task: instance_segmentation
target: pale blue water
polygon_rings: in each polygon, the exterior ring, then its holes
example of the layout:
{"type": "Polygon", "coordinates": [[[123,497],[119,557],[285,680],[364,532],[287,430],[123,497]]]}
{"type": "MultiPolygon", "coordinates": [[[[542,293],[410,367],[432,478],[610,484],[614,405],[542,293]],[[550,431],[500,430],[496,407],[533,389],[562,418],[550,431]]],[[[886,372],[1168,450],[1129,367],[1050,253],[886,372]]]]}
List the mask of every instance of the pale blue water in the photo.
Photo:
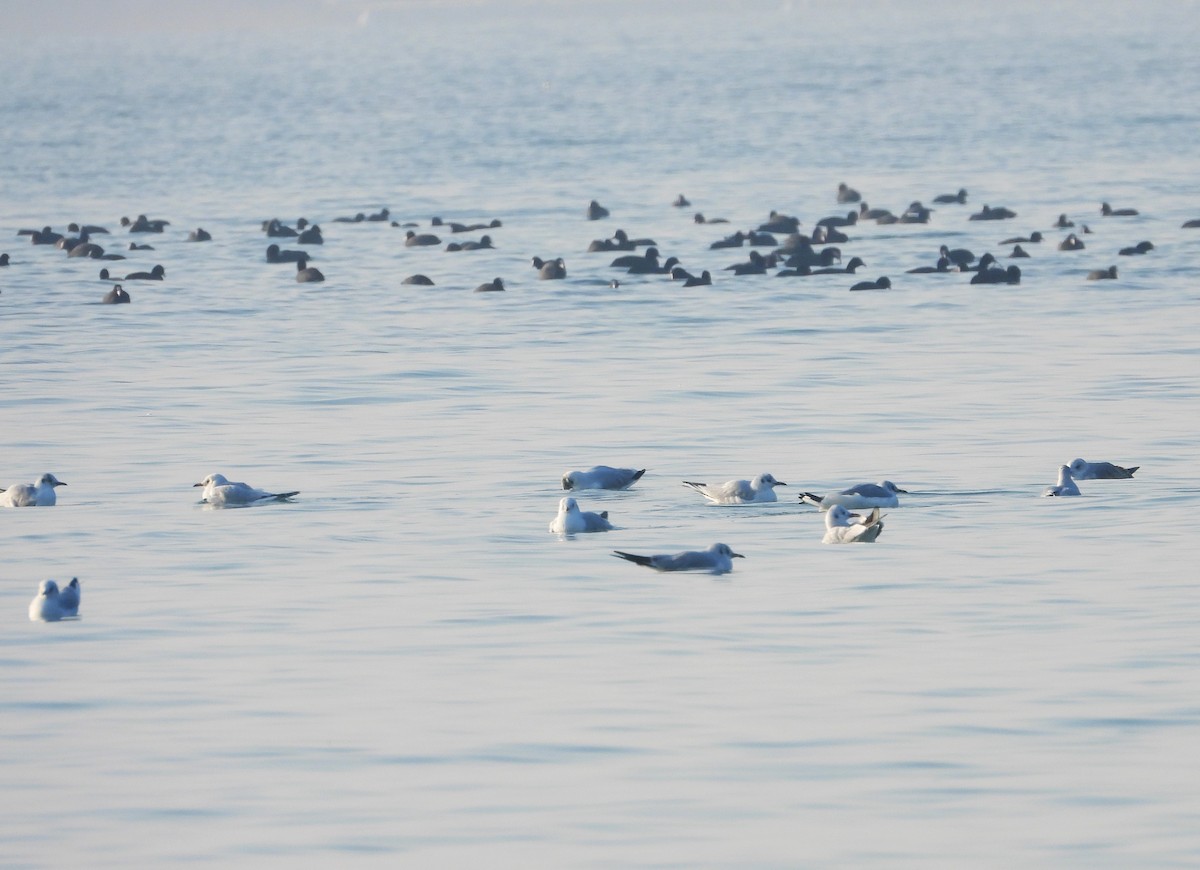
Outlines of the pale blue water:
{"type": "Polygon", "coordinates": [[[0,246],[15,262],[0,272],[1,486],[53,472],[68,483],[55,508],[0,513],[0,865],[16,867],[191,865],[942,867],[1182,867],[1200,864],[1198,556],[1191,522],[1200,492],[1198,325],[1200,232],[1179,227],[1200,214],[1195,4],[893,5],[869,2],[838,11],[820,5],[416,4],[325,9],[324,26],[235,33],[108,29],[0,37],[0,246]],[[867,260],[860,277],[892,276],[893,292],[849,294],[846,275],[790,280],[723,272],[749,249],[709,251],[708,243],[780,210],[813,221],[849,210],[833,197],[840,180],[892,211],[966,186],[969,204],[940,207],[928,226],[855,227],[843,251],[867,260]],[[132,305],[100,306],[99,264],[26,243],[18,228],[116,222],[141,212],[173,223],[117,271],[166,266],[165,283],[126,282],[132,305]],[[874,547],[823,547],[821,518],[794,496],[885,476],[910,490],[874,547]],[[649,469],[630,492],[578,494],[585,509],[609,510],[618,530],[562,541],[548,534],[563,471],[599,463],[649,469]],[[904,275],[947,244],[1006,255],[1000,238],[1044,231],[1019,287],[969,287],[966,275],[904,275]],[[585,246],[621,227],[717,278],[713,287],[686,289],[659,276],[619,276],[585,246]],[[406,250],[401,229],[331,220],[387,206],[397,220],[503,221],[493,251],[406,250]],[[262,219],[320,222],[325,285],[297,285],[288,266],[263,263],[262,219]],[[720,541],[747,555],[727,577],[658,575],[609,557],[611,549],[666,553],[720,541]],[[749,477],[765,470],[788,482],[777,505],[711,508],[679,482],[749,477]],[[265,488],[302,490],[293,504],[205,511],[192,484],[214,470],[265,488]],[[1037,497],[1075,456],[1143,466],[1133,481],[1083,482],[1078,500],[1037,497]],[[24,612],[41,578],[82,580],[80,621],[32,625],[24,612]],[[1060,212],[1092,227],[1084,252],[1056,252],[1060,212]],[[537,282],[531,256],[565,257],[567,282],[537,282]],[[1014,208],[1016,221],[967,222],[984,203],[1014,208]],[[1138,218],[1100,218],[1103,201],[1142,210],[1138,218]],[[1085,272],[1116,263],[1118,282],[1087,282],[1085,272]],[[591,198],[613,210],[606,222],[582,219],[591,198]],[[1115,255],[1143,238],[1157,245],[1145,258],[1115,255]],[[400,285],[414,271],[431,275],[435,289],[400,285]],[[499,274],[508,293],[470,292],[499,274]],[[198,225],[213,233],[208,245],[182,241],[198,225]],[[694,225],[695,210],[733,223],[694,225]]]}

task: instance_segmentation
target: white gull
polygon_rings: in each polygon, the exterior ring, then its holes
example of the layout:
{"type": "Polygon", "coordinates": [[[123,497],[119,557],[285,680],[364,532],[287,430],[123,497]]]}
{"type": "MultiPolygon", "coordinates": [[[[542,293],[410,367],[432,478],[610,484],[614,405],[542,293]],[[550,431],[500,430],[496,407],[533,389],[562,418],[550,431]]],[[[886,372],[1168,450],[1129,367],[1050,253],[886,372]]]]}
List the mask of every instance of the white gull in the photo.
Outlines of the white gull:
{"type": "Polygon", "coordinates": [[[741,554],[735,553],[727,544],[715,543],[705,550],[647,556],[618,551],[613,552],[614,556],[663,572],[678,571],[706,571],[713,574],[721,574],[732,571],[732,558],[745,558],[741,554]]]}
{"type": "Polygon", "coordinates": [[[630,468],[616,468],[603,465],[599,465],[585,471],[570,471],[562,476],[562,486],[563,490],[582,489],[600,489],[621,490],[626,489],[643,476],[645,469],[638,470],[630,468]]]}
{"type": "Polygon", "coordinates": [[[192,485],[196,487],[203,487],[202,502],[217,507],[246,506],[267,501],[282,501],[299,494],[298,491],[279,493],[273,493],[258,489],[242,482],[231,482],[219,473],[208,474],[201,482],[192,485]]]}
{"type": "Polygon", "coordinates": [[[1043,497],[1070,496],[1080,496],[1080,491],[1073,479],[1069,466],[1062,464],[1059,468],[1057,484],[1046,489],[1042,492],[1043,497]]]}
{"type": "Polygon", "coordinates": [[[44,473],[35,484],[15,484],[5,489],[0,491],[0,506],[11,507],[38,506],[52,506],[56,504],[56,498],[55,487],[68,484],[58,480],[52,473],[44,473]]]}
{"type": "Polygon", "coordinates": [[[837,504],[852,510],[879,507],[899,507],[898,494],[908,492],[898,487],[892,481],[884,480],[877,483],[861,483],[842,490],[821,496],[808,492],[802,493],[799,498],[803,502],[816,505],[824,511],[837,504]]]}
{"type": "Polygon", "coordinates": [[[30,621],[54,621],[77,616],[80,600],[80,586],[77,578],[73,578],[67,586],[60,590],[54,580],[44,580],[40,585],[38,593],[30,603],[28,612],[30,621]]]}
{"type": "Polygon", "coordinates": [[[713,503],[723,505],[736,505],[758,503],[777,502],[777,497],[773,487],[786,485],[786,483],[776,480],[770,473],[763,473],[750,480],[733,480],[717,485],[710,486],[704,483],[684,481],[684,485],[702,494],[713,503]]]}
{"type": "Polygon", "coordinates": [[[1081,458],[1077,458],[1070,464],[1069,469],[1074,480],[1115,479],[1131,479],[1140,466],[1124,467],[1116,465],[1110,462],[1087,462],[1081,458]]]}
{"type": "Polygon", "coordinates": [[[878,507],[872,509],[870,514],[863,516],[852,513],[842,505],[833,505],[825,515],[826,530],[822,543],[829,544],[836,543],[875,542],[883,528],[882,517],[878,507]]]}
{"type": "Polygon", "coordinates": [[[613,526],[609,520],[607,511],[598,513],[581,511],[574,497],[565,497],[560,500],[558,514],[551,522],[549,526],[549,532],[563,535],[567,535],[585,532],[595,532],[612,530],[613,526]]]}

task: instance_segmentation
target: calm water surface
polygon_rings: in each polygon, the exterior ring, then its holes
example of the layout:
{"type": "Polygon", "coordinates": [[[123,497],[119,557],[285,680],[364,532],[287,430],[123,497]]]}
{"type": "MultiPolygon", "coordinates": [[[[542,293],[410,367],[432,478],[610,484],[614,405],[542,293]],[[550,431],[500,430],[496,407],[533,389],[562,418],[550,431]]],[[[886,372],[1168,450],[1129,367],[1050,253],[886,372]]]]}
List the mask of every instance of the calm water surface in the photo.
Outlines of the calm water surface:
{"type": "Polygon", "coordinates": [[[0,515],[0,864],[6,867],[232,865],[930,867],[1188,867],[1200,864],[1200,656],[1193,517],[1200,491],[1198,320],[1200,232],[1179,227],[1199,214],[1196,4],[859,5],[843,13],[799,2],[747,10],[734,4],[409,4],[325,11],[346,25],[193,33],[98,22],[96,31],[0,36],[0,245],[14,260],[0,275],[1,486],[53,472],[68,483],[55,507],[0,515]],[[868,262],[858,277],[892,276],[893,292],[848,294],[848,275],[790,280],[722,271],[749,253],[707,245],[778,210],[814,221],[850,209],[834,200],[840,180],[892,211],[966,186],[968,205],[941,206],[927,226],[856,226],[843,250],[868,262]],[[96,263],[27,244],[18,228],[118,221],[141,212],[172,223],[115,271],[166,266],[164,283],[126,282],[133,304],[103,307],[96,263]],[[886,476],[911,491],[874,547],[823,547],[821,518],[794,496],[886,476]],[[609,510],[617,530],[563,541],[547,533],[564,471],[600,463],[649,469],[632,491],[580,493],[584,509],[609,510]],[[972,287],[962,275],[904,275],[948,245],[1006,255],[1001,238],[1043,231],[1018,287],[972,287]],[[388,223],[343,225],[332,218],[386,207],[398,221],[501,221],[492,251],[409,250],[388,223]],[[689,290],[660,276],[619,276],[586,244],[621,227],[716,280],[689,290]],[[297,285],[288,266],[264,263],[261,220],[305,216],[324,227],[323,285],[297,285]],[[664,553],[720,541],[747,555],[727,577],[657,575],[609,557],[612,549],[664,553]],[[749,477],[764,470],[789,483],[777,505],[711,508],[679,482],[749,477]],[[191,485],[214,470],[265,488],[302,490],[295,503],[208,511],[191,485]],[[1142,466],[1134,481],[1084,482],[1080,499],[1037,498],[1075,456],[1142,466]],[[24,611],[41,578],[82,580],[81,620],[32,625],[24,611]],[[1062,212],[1093,228],[1084,252],[1058,253],[1051,222],[1062,212]],[[566,258],[568,281],[538,282],[531,256],[566,258]],[[984,202],[1016,210],[1015,221],[968,222],[984,202]],[[1100,218],[1103,200],[1142,211],[1136,218],[1100,218]],[[1087,282],[1086,272],[1117,263],[1118,282],[1087,282]],[[607,222],[582,219],[591,198],[613,210],[607,222]],[[1144,238],[1157,246],[1144,258],[1115,255],[1144,238]],[[400,285],[414,271],[432,276],[435,289],[400,285]],[[213,233],[208,245],[182,241],[198,225],[213,233]],[[470,292],[500,275],[509,293],[470,292]],[[732,223],[697,226],[694,210],[732,223]]]}

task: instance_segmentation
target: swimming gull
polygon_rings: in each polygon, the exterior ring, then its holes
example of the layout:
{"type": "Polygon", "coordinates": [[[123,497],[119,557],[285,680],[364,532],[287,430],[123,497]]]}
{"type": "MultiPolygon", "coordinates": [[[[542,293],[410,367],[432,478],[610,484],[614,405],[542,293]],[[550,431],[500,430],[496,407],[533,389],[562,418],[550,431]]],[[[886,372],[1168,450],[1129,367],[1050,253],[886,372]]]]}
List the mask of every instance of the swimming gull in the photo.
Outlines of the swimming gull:
{"type": "Polygon", "coordinates": [[[882,517],[878,507],[873,508],[870,514],[863,516],[851,513],[848,509],[839,504],[834,504],[827,513],[825,519],[826,531],[822,542],[827,544],[838,543],[873,542],[878,538],[883,528],[882,517]]]}
{"type": "Polygon", "coordinates": [[[732,570],[732,558],[745,558],[741,554],[735,553],[727,544],[715,543],[705,550],[680,552],[676,554],[663,554],[648,556],[633,554],[621,551],[613,551],[614,556],[663,572],[674,571],[706,571],[713,574],[723,574],[732,570]]]}
{"type": "Polygon", "coordinates": [[[30,621],[54,621],[77,616],[80,600],[80,586],[77,578],[73,578],[67,586],[60,590],[54,580],[50,579],[41,582],[38,593],[30,603],[28,611],[30,621]]]}
{"type": "Polygon", "coordinates": [[[1070,467],[1062,464],[1059,468],[1057,484],[1046,488],[1042,494],[1045,497],[1068,496],[1080,496],[1080,491],[1073,479],[1070,467]]]}
{"type": "Polygon", "coordinates": [[[684,481],[684,485],[698,491],[713,503],[723,505],[738,505],[756,503],[777,502],[777,497],[773,487],[786,485],[786,483],[776,480],[770,473],[761,473],[751,480],[731,480],[722,484],[710,486],[704,483],[684,481]]]}
{"type": "Polygon", "coordinates": [[[607,511],[598,513],[581,511],[574,497],[565,497],[560,500],[558,514],[551,522],[549,526],[549,532],[563,535],[567,535],[585,532],[595,532],[612,530],[613,526],[609,520],[607,511]]]}
{"type": "Polygon", "coordinates": [[[38,506],[52,506],[56,504],[55,487],[68,484],[58,480],[52,473],[44,473],[35,484],[15,484],[4,490],[0,490],[0,506],[11,507],[38,506]]]}
{"type": "Polygon", "coordinates": [[[299,494],[299,492],[271,493],[253,487],[243,482],[231,482],[220,473],[213,473],[204,478],[201,482],[194,484],[195,487],[203,487],[202,502],[216,507],[237,506],[245,506],[268,501],[283,501],[299,494]]]}
{"type": "Polygon", "coordinates": [[[563,490],[582,489],[600,489],[625,490],[644,475],[645,469],[637,470],[630,468],[615,468],[599,464],[586,471],[570,471],[562,476],[562,486],[563,490]]]}
{"type": "Polygon", "coordinates": [[[1120,479],[1131,479],[1140,466],[1124,467],[1116,465],[1110,462],[1088,462],[1081,458],[1077,458],[1070,464],[1069,469],[1073,480],[1120,479]]]}
{"type": "Polygon", "coordinates": [[[803,502],[816,505],[824,511],[837,504],[852,510],[879,507],[899,507],[898,494],[908,492],[898,487],[892,481],[884,480],[877,483],[861,483],[839,491],[820,496],[807,492],[801,494],[799,498],[803,502]]]}

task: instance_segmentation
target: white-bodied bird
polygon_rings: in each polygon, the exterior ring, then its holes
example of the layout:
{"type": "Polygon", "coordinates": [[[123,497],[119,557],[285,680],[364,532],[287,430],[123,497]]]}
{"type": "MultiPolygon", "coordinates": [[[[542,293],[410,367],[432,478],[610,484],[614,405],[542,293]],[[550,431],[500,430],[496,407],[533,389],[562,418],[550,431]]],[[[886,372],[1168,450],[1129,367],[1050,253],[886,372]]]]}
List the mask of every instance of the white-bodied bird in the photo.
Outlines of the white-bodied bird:
{"type": "Polygon", "coordinates": [[[67,586],[60,590],[54,580],[44,580],[40,585],[38,593],[30,603],[28,613],[31,621],[54,621],[77,616],[80,602],[80,586],[77,578],[73,578],[67,586]]]}
{"type": "Polygon", "coordinates": [[[1077,458],[1070,464],[1069,469],[1074,480],[1119,479],[1131,479],[1140,466],[1124,467],[1108,462],[1087,462],[1081,458],[1077,458]]]}
{"type": "Polygon", "coordinates": [[[837,504],[852,510],[880,507],[899,507],[898,495],[908,491],[897,487],[892,481],[884,480],[877,483],[863,483],[821,496],[808,492],[802,493],[799,499],[803,502],[816,505],[824,511],[837,504]]]}
{"type": "Polygon", "coordinates": [[[684,485],[702,494],[712,503],[722,505],[740,505],[744,504],[776,502],[777,498],[774,487],[788,485],[781,481],[777,481],[770,473],[763,473],[750,480],[731,480],[722,484],[709,486],[703,483],[684,481],[684,485]]]}
{"type": "Polygon", "coordinates": [[[878,507],[872,509],[870,514],[863,516],[851,513],[847,508],[841,505],[833,505],[828,511],[825,518],[826,530],[823,540],[826,544],[840,543],[875,542],[883,528],[882,516],[878,507]]]}
{"type": "Polygon", "coordinates": [[[582,489],[594,489],[625,490],[645,474],[645,469],[616,468],[600,465],[585,471],[570,471],[562,476],[562,486],[563,490],[582,489]]]}
{"type": "Polygon", "coordinates": [[[44,473],[35,484],[15,484],[5,489],[0,491],[0,506],[11,507],[40,506],[52,506],[56,504],[56,498],[55,487],[68,484],[58,480],[52,473],[44,473]]]}
{"type": "Polygon", "coordinates": [[[1062,464],[1059,468],[1057,484],[1046,488],[1042,493],[1043,497],[1072,496],[1078,496],[1081,494],[1079,488],[1075,483],[1069,466],[1062,464]]]}
{"type": "Polygon", "coordinates": [[[255,488],[243,482],[231,482],[219,473],[208,474],[201,482],[192,485],[196,487],[203,487],[202,502],[216,507],[245,506],[268,501],[284,501],[300,493],[297,491],[273,493],[255,488]]]}
{"type": "Polygon", "coordinates": [[[564,535],[568,535],[585,532],[596,532],[612,530],[613,526],[608,519],[608,512],[585,512],[580,509],[575,498],[571,497],[565,497],[560,500],[558,514],[551,522],[549,526],[549,532],[564,535]]]}
{"type": "Polygon", "coordinates": [[[704,571],[714,574],[721,574],[732,571],[732,558],[745,558],[742,554],[735,553],[727,544],[715,543],[705,550],[647,556],[633,554],[621,551],[614,551],[614,556],[663,572],[680,571],[704,571]]]}

